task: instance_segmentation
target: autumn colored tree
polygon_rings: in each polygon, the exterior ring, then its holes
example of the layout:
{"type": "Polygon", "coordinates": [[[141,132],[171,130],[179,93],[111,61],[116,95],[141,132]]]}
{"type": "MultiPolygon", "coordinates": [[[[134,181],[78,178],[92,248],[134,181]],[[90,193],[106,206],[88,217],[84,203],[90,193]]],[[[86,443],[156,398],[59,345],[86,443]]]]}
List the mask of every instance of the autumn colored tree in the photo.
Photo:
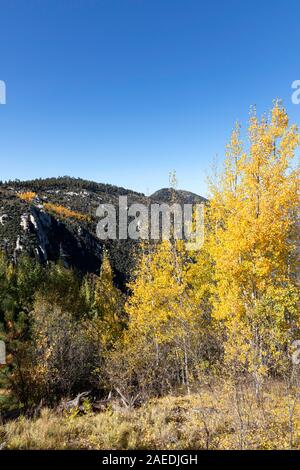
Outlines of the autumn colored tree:
{"type": "Polygon", "coordinates": [[[35,197],[36,199],[37,194],[35,192],[29,191],[28,192],[24,192],[20,193],[17,194],[19,198],[27,202],[31,202],[35,197]]]}
{"type": "Polygon", "coordinates": [[[90,220],[90,216],[80,213],[77,211],[72,210],[64,206],[55,204],[49,202],[44,204],[44,208],[50,211],[55,213],[60,216],[67,218],[73,218],[79,220],[90,220]]]}
{"type": "MultiPolygon", "coordinates": [[[[186,249],[184,241],[173,242],[165,240],[151,248],[142,250],[142,255],[138,262],[138,267],[133,280],[129,285],[131,293],[125,308],[129,319],[128,328],[125,332],[120,348],[117,361],[124,363],[124,355],[126,356],[128,387],[132,387],[132,383],[139,383],[141,388],[148,394],[157,394],[164,393],[174,386],[183,386],[189,392],[193,379],[201,365],[203,358],[203,345],[205,341],[205,318],[202,310],[197,303],[189,285],[189,270],[192,265],[191,255],[186,249]]],[[[119,387],[126,382],[123,375],[119,382],[119,387]]],[[[114,369],[113,374],[116,380],[116,373],[114,369]]]]}
{"type": "MultiPolygon", "coordinates": [[[[124,298],[122,293],[114,284],[114,277],[109,258],[108,252],[104,250],[99,277],[96,279],[94,287],[94,299],[92,309],[94,312],[94,321],[93,325],[95,329],[98,324],[98,331],[102,344],[105,349],[109,349],[119,337],[125,324],[125,320],[123,308],[124,304],[124,298]]],[[[91,291],[89,294],[91,298],[91,291]]]]}
{"type": "Polygon", "coordinates": [[[210,231],[207,242],[214,263],[215,283],[213,316],[226,326],[227,339],[225,344],[226,358],[252,373],[258,390],[265,375],[272,370],[280,370],[283,351],[299,326],[299,312],[297,307],[299,299],[296,268],[299,261],[299,239],[297,242],[297,210],[299,203],[299,172],[293,165],[293,158],[299,143],[299,133],[297,127],[289,124],[285,109],[276,101],[269,117],[264,116],[260,121],[254,112],[251,116],[249,126],[249,148],[243,147],[238,126],[233,131],[226,158],[225,168],[218,184],[213,186],[210,204],[210,231]]]}

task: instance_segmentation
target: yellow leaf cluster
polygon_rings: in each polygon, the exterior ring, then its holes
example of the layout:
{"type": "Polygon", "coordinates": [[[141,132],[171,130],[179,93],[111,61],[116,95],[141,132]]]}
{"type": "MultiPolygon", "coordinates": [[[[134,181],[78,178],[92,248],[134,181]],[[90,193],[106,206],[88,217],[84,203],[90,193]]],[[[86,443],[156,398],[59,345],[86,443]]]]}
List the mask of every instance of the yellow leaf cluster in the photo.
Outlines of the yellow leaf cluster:
{"type": "Polygon", "coordinates": [[[73,218],[79,220],[88,220],[91,218],[90,217],[84,214],[69,209],[61,205],[57,205],[52,203],[44,203],[44,208],[59,215],[63,217],[69,218],[73,218]]]}
{"type": "Polygon", "coordinates": [[[22,200],[27,201],[25,202],[30,202],[37,196],[35,192],[33,192],[29,191],[29,192],[18,193],[17,196],[22,200]]]}

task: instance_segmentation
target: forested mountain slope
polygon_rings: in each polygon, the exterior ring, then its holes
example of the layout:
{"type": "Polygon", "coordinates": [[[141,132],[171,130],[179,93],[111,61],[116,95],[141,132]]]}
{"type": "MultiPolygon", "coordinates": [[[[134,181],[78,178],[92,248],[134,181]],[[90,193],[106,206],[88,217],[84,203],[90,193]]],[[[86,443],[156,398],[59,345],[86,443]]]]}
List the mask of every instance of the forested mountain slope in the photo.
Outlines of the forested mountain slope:
{"type": "Polygon", "coordinates": [[[148,197],[143,194],[115,186],[84,180],[79,178],[61,177],[23,181],[11,181],[0,184],[0,247],[7,255],[15,260],[24,252],[43,262],[54,261],[61,259],[66,266],[73,267],[82,272],[98,272],[101,261],[101,255],[104,244],[108,248],[114,270],[121,283],[125,280],[132,266],[133,249],[136,244],[132,240],[121,241],[117,240],[103,242],[96,237],[96,210],[99,204],[111,203],[117,206],[119,196],[128,196],[128,205],[135,203],[141,203],[147,205],[153,202],[171,202],[175,200],[181,203],[201,202],[205,200],[199,196],[185,191],[171,189],[163,189],[148,197]]]}

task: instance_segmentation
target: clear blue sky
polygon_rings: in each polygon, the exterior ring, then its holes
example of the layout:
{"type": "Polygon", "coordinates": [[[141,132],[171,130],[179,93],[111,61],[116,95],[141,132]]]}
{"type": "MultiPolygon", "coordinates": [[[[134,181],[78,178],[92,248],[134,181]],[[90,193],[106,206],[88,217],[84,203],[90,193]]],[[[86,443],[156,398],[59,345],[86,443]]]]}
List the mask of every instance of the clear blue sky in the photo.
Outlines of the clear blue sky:
{"type": "Polygon", "coordinates": [[[213,1],[187,0],[0,0],[0,78],[7,84],[7,105],[0,105],[0,179],[71,175],[119,185],[145,192],[168,186],[168,172],[176,168],[180,187],[205,195],[205,180],[215,155],[222,160],[226,142],[236,119],[246,122],[250,105],[256,103],[259,113],[269,108],[276,97],[283,99],[293,120],[300,124],[300,106],[291,104],[291,82],[300,78],[300,1],[217,0],[213,1]]]}

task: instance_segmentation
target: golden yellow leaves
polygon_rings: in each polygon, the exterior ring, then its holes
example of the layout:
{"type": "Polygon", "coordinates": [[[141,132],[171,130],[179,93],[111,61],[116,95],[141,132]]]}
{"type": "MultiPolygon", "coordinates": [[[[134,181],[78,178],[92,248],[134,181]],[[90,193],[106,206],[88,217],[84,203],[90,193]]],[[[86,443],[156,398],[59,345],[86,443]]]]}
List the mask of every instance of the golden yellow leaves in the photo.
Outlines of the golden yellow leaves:
{"type": "Polygon", "coordinates": [[[69,209],[63,206],[54,204],[52,203],[44,203],[44,208],[59,215],[63,217],[70,218],[74,218],[78,220],[88,220],[91,218],[90,217],[84,214],[69,209]]]}
{"type": "Polygon", "coordinates": [[[29,191],[29,192],[18,193],[17,196],[22,200],[27,201],[25,202],[30,202],[37,196],[35,192],[33,192],[29,191]]]}
{"type": "Polygon", "coordinates": [[[231,357],[235,350],[241,361],[248,364],[248,369],[262,375],[271,359],[278,349],[287,341],[287,335],[281,335],[282,328],[286,330],[290,325],[285,323],[285,312],[289,311],[290,319],[297,317],[295,307],[296,300],[292,295],[294,288],[297,257],[295,250],[296,242],[293,238],[296,232],[299,179],[299,174],[290,164],[299,141],[299,133],[295,126],[288,127],[288,118],[285,110],[277,100],[268,119],[264,117],[260,121],[255,114],[251,116],[249,127],[249,148],[244,150],[241,145],[238,126],[234,130],[227,151],[225,168],[220,184],[212,190],[210,218],[210,232],[207,236],[206,245],[213,260],[215,272],[215,296],[213,304],[213,314],[215,318],[224,320],[227,326],[227,339],[226,351],[231,357]],[[287,300],[290,295],[294,300],[292,306],[287,300]],[[283,290],[280,296],[276,295],[279,289],[283,290]]]}

